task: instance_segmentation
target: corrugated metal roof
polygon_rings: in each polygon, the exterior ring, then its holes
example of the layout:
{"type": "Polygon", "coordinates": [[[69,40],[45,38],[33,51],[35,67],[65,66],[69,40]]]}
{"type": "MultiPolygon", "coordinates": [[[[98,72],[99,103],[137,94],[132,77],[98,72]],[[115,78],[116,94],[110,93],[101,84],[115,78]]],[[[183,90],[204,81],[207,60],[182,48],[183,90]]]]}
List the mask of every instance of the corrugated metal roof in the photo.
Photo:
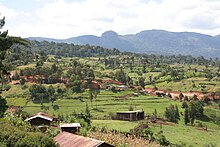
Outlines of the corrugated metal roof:
{"type": "Polygon", "coordinates": [[[116,113],[132,113],[145,112],[142,110],[136,110],[134,111],[120,111],[116,113]]]}
{"type": "Polygon", "coordinates": [[[60,127],[81,127],[80,123],[62,123],[61,122],[60,127]]]}
{"type": "Polygon", "coordinates": [[[26,119],[26,121],[32,120],[32,119],[40,117],[39,118],[47,119],[45,120],[53,121],[54,117],[53,117],[48,114],[43,112],[39,112],[39,113],[31,117],[26,119]]]}
{"type": "Polygon", "coordinates": [[[59,134],[55,137],[54,136],[54,140],[58,145],[60,147],[98,147],[105,142],[93,139],[87,137],[79,136],[71,133],[65,132],[63,132],[59,134]]]}

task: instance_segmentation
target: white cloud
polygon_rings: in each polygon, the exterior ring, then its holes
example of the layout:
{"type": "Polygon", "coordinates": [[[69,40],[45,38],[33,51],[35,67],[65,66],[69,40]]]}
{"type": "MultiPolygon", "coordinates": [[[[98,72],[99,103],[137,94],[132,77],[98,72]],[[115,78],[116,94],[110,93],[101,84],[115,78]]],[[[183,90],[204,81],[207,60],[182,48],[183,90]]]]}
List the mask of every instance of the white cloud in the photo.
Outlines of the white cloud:
{"type": "Polygon", "coordinates": [[[1,4],[0,2],[0,15],[1,13],[0,17],[6,16],[5,17],[10,20],[12,18],[16,16],[17,16],[18,13],[14,10],[6,7],[2,5],[1,4]]]}
{"type": "Polygon", "coordinates": [[[153,0],[146,1],[140,0],[83,0],[73,1],[57,0],[53,2],[45,4],[44,7],[38,9],[35,14],[31,14],[28,12],[15,12],[14,10],[1,6],[0,7],[1,13],[4,7],[4,12],[8,14],[12,21],[16,20],[15,16],[18,17],[22,16],[25,17],[24,21],[19,20],[19,23],[13,26],[10,22],[10,30],[14,35],[23,36],[21,37],[37,36],[59,38],[66,38],[86,34],[101,35],[104,31],[111,30],[115,31],[119,34],[123,34],[136,33],[143,30],[152,29],[162,29],[170,31],[193,31],[215,35],[220,34],[220,1],[216,0],[163,0],[160,2],[153,0]]]}

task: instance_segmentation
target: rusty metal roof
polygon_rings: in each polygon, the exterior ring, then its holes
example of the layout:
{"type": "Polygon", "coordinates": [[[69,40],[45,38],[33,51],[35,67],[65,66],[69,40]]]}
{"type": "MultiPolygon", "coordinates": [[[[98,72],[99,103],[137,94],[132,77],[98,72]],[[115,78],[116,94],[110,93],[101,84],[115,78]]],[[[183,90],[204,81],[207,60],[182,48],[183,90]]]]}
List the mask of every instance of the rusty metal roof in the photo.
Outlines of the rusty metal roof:
{"type": "Polygon", "coordinates": [[[66,132],[63,132],[59,134],[55,137],[54,136],[54,140],[58,145],[60,147],[98,147],[103,144],[105,144],[105,142],[101,141],[86,137],[80,136],[70,133],[66,132]]]}

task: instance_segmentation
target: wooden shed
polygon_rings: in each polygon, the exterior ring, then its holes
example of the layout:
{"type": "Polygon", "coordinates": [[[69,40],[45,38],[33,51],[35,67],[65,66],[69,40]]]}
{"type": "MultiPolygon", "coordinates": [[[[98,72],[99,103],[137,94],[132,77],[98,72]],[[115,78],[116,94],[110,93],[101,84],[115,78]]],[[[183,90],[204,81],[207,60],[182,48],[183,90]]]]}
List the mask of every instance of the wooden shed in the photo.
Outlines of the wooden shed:
{"type": "Polygon", "coordinates": [[[46,125],[50,125],[52,122],[58,120],[54,117],[49,115],[49,114],[42,112],[40,112],[31,117],[26,119],[25,121],[31,122],[30,123],[30,124],[35,126],[46,125]]]}
{"type": "Polygon", "coordinates": [[[81,127],[79,123],[62,123],[61,125],[60,123],[60,127],[62,131],[62,132],[66,132],[73,133],[79,132],[80,127],[81,127]]]}
{"type": "Polygon", "coordinates": [[[144,118],[144,111],[142,110],[137,110],[135,111],[127,111],[117,112],[117,119],[120,120],[134,121],[139,120],[143,120],[144,118]]]}
{"type": "Polygon", "coordinates": [[[57,136],[53,138],[55,142],[56,142],[59,147],[114,147],[114,146],[104,142],[104,141],[97,140],[90,138],[82,136],[76,135],[71,133],[65,132],[63,132],[57,135],[57,136]]]}

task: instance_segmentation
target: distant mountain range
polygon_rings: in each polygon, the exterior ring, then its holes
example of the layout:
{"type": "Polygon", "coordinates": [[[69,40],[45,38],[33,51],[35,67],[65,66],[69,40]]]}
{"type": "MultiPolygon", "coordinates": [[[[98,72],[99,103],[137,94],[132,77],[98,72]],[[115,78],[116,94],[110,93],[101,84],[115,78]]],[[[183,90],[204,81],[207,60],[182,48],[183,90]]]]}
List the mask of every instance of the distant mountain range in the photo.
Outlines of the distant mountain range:
{"type": "Polygon", "coordinates": [[[148,30],[135,34],[123,35],[119,35],[115,32],[111,31],[104,32],[101,37],[96,36],[92,35],[87,35],[65,39],[55,39],[49,38],[33,37],[27,38],[31,40],[44,41],[42,40],[48,41],[70,43],[82,45],[86,45],[86,44],[105,47],[106,48],[116,48],[122,51],[134,52],[138,53],[157,54],[169,55],[178,54],[197,56],[203,56],[207,58],[211,57],[213,58],[217,57],[220,58],[220,35],[214,36],[191,32],[170,32],[162,30],[148,30]]]}

